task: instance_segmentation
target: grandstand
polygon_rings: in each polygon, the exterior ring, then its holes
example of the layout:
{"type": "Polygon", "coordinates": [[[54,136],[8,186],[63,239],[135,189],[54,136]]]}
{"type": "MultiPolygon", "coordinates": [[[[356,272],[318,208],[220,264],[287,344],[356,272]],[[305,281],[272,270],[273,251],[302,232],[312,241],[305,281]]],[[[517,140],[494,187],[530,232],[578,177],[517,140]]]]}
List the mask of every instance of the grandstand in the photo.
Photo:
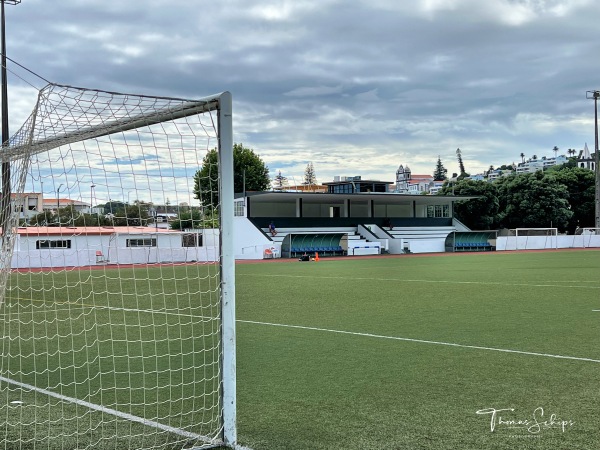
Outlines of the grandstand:
{"type": "Polygon", "coordinates": [[[385,192],[331,193],[291,192],[250,192],[236,197],[234,222],[236,241],[236,259],[258,259],[275,255],[285,258],[294,258],[307,253],[312,255],[318,252],[321,257],[340,256],[437,252],[444,252],[446,239],[450,233],[469,231],[466,227],[452,217],[453,203],[474,198],[462,196],[429,196],[400,194],[385,192]],[[272,220],[275,224],[277,233],[273,236],[268,229],[272,220]]]}

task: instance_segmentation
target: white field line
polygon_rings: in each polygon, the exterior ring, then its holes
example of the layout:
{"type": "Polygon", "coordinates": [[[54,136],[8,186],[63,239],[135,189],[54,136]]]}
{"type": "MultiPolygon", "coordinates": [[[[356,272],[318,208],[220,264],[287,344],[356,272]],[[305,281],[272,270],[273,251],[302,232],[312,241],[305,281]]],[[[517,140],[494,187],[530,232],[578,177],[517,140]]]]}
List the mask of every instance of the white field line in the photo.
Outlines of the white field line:
{"type": "Polygon", "coordinates": [[[301,275],[289,275],[267,274],[240,274],[238,275],[245,275],[255,277],[280,277],[284,278],[321,279],[344,280],[373,281],[389,281],[398,282],[421,283],[463,284],[466,285],[486,285],[509,286],[543,287],[562,288],[600,289],[600,286],[585,286],[577,285],[555,284],[541,284],[521,283],[499,282],[473,281],[439,280],[413,279],[389,278],[365,277],[349,277],[327,276],[301,275]]]}
{"type": "Polygon", "coordinates": [[[332,333],[348,335],[366,337],[394,340],[408,342],[420,343],[472,349],[518,354],[522,355],[546,357],[551,358],[562,359],[600,363],[600,360],[579,357],[540,353],[490,347],[478,346],[426,340],[374,334],[322,328],[305,326],[282,324],[237,319],[237,322],[278,327],[298,329],[332,333]]]}
{"type": "Polygon", "coordinates": [[[18,386],[27,390],[35,391],[60,400],[86,407],[90,409],[98,411],[147,426],[155,428],[187,438],[204,441],[208,443],[216,443],[214,439],[162,424],[127,413],[124,413],[116,410],[92,403],[60,394],[41,388],[4,377],[0,375],[0,380],[7,383],[18,386]]]}
{"type": "MultiPolygon", "coordinates": [[[[248,320],[236,319],[236,322],[287,328],[307,330],[349,335],[375,338],[418,343],[447,346],[452,347],[491,351],[543,357],[600,363],[600,360],[589,358],[523,351],[518,350],[462,344],[411,338],[348,331],[306,326],[274,323],[248,320]]],[[[156,311],[148,310],[142,310],[131,308],[125,308],[102,306],[96,306],[88,304],[73,304],[82,307],[106,309],[131,312],[142,313],[156,314],[156,311]]],[[[215,319],[207,316],[197,316],[186,314],[170,312],[161,313],[175,316],[208,319],[215,319]]],[[[48,312],[45,310],[39,310],[36,312],[48,312]]]]}

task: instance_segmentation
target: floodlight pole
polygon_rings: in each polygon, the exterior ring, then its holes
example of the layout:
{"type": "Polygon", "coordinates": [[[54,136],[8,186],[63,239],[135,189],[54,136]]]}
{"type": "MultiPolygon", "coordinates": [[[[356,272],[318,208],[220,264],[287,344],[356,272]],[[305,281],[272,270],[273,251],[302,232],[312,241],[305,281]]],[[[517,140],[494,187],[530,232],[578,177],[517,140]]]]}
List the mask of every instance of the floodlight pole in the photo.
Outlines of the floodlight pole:
{"type": "Polygon", "coordinates": [[[60,199],[59,195],[60,189],[65,185],[61,183],[57,189],[56,191],[57,195],[57,213],[59,217],[59,223],[60,221],[60,211],[59,213],[60,207],[60,199]]]}
{"type": "Polygon", "coordinates": [[[600,98],[600,90],[586,91],[586,98],[594,100],[595,118],[594,127],[595,125],[595,156],[594,160],[595,178],[595,227],[600,229],[600,157],[598,133],[598,98],[600,98]]]}
{"type": "MultiPolygon", "coordinates": [[[[2,116],[1,133],[1,137],[2,147],[8,147],[9,133],[8,110],[7,66],[5,27],[5,3],[16,5],[22,0],[0,0],[0,14],[1,34],[0,38],[1,42],[1,81],[2,99],[1,112],[2,116]]],[[[6,161],[1,163],[1,186],[2,196],[0,200],[0,225],[2,228],[2,237],[4,238],[8,231],[8,226],[10,218],[10,200],[11,196],[10,169],[10,162],[6,161]]]]}

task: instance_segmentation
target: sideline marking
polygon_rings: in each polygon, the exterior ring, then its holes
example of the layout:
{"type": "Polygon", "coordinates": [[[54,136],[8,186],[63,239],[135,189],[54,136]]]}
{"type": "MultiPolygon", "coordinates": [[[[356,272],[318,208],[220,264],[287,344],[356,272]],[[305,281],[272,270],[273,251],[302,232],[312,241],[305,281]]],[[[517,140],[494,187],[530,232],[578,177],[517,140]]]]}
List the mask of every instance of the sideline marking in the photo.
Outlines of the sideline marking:
{"type": "Polygon", "coordinates": [[[600,286],[584,286],[576,285],[554,284],[540,284],[518,283],[494,282],[468,281],[442,280],[405,279],[393,278],[358,277],[339,277],[331,276],[297,275],[262,274],[261,274],[240,273],[239,275],[245,275],[255,277],[275,277],[298,278],[323,279],[351,280],[370,281],[388,281],[403,282],[426,283],[466,284],[485,285],[514,286],[539,287],[566,288],[596,289],[600,289],[600,286]]]}
{"type": "MultiPolygon", "coordinates": [[[[236,322],[271,326],[278,327],[299,329],[326,332],[349,335],[393,340],[447,346],[452,347],[501,352],[543,357],[600,363],[600,360],[589,358],[559,355],[498,348],[445,342],[411,338],[400,337],[348,331],[306,326],[285,324],[236,319],[236,322]]],[[[131,312],[156,314],[156,311],[104,306],[96,306],[88,304],[81,304],[68,302],[64,302],[82,307],[115,310],[121,310],[131,312]]],[[[205,319],[216,319],[208,316],[197,316],[173,312],[163,311],[158,314],[205,319]]],[[[48,312],[43,310],[38,310],[38,312],[48,312]]],[[[592,310],[599,312],[600,310],[592,310]]]]}
{"type": "Polygon", "coordinates": [[[305,326],[281,324],[237,319],[237,322],[263,325],[299,329],[326,332],[356,336],[369,337],[409,342],[431,344],[463,348],[511,353],[533,356],[539,356],[560,359],[564,359],[600,363],[600,360],[588,358],[541,353],[489,347],[444,342],[410,338],[399,337],[347,331],[305,326]]]}
{"type": "Polygon", "coordinates": [[[25,389],[39,392],[51,397],[64,401],[87,407],[91,409],[112,415],[148,426],[179,435],[183,437],[199,440],[209,443],[219,443],[211,438],[183,430],[146,419],[99,405],[60,394],[41,388],[4,377],[0,375],[0,381],[15,385],[25,389]]]}

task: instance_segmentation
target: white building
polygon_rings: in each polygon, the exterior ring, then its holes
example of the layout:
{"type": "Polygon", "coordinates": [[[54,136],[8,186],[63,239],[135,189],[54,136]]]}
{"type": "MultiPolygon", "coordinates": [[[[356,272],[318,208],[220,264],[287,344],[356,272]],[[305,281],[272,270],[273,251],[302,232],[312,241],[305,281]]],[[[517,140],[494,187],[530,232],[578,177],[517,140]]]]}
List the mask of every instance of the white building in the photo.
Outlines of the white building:
{"type": "Polygon", "coordinates": [[[43,208],[43,197],[41,193],[19,193],[21,194],[11,193],[11,200],[14,210],[19,212],[19,219],[28,219],[42,212],[43,208]]]}
{"type": "Polygon", "coordinates": [[[537,171],[544,170],[554,166],[564,164],[568,162],[568,158],[564,155],[559,155],[559,156],[547,158],[548,157],[543,157],[540,159],[531,160],[517,164],[516,174],[533,173],[537,171]]]}
{"type": "Polygon", "coordinates": [[[91,266],[101,264],[149,264],[165,262],[218,261],[218,230],[204,229],[187,232],[149,227],[19,227],[17,234],[12,261],[12,268],[70,267],[75,266],[91,266]]]}
{"type": "Polygon", "coordinates": [[[89,213],[90,209],[90,204],[85,202],[70,199],[66,198],[43,198],[43,210],[48,211],[55,211],[59,208],[64,208],[68,206],[73,206],[74,210],[80,212],[85,213],[89,213]]]}
{"type": "Polygon", "coordinates": [[[584,168],[595,172],[595,155],[591,154],[588,148],[587,143],[585,143],[584,149],[580,151],[580,152],[577,158],[577,167],[584,168]]]}

